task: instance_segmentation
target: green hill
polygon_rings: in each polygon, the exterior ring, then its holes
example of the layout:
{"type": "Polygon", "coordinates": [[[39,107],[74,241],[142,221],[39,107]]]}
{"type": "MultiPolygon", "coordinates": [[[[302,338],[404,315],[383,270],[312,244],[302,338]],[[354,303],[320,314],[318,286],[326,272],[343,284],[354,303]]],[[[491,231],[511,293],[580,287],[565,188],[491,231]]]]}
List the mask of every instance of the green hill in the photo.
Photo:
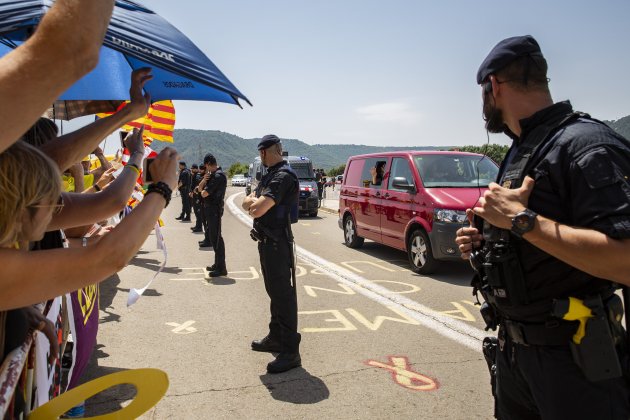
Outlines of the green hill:
{"type": "Polygon", "coordinates": [[[627,116],[615,121],[603,121],[608,125],[627,139],[630,140],[630,116],[627,116]]]}
{"type": "MultiPolygon", "coordinates": [[[[221,166],[226,169],[236,162],[245,163],[252,162],[258,155],[256,146],[261,138],[245,139],[235,135],[214,130],[175,129],[174,134],[174,146],[182,156],[189,166],[193,163],[201,163],[205,154],[210,153],[214,154],[221,166]]],[[[344,164],[350,156],[359,154],[398,150],[433,150],[446,149],[450,147],[383,147],[359,145],[326,145],[322,144],[310,145],[296,139],[283,139],[283,148],[292,155],[309,157],[313,161],[314,167],[328,169],[344,164]]],[[[170,144],[159,142],[154,142],[151,147],[158,152],[170,144]]]]}
{"type": "MultiPolygon", "coordinates": [[[[220,165],[226,169],[236,162],[249,164],[258,154],[256,148],[259,138],[245,139],[229,133],[213,130],[175,129],[174,134],[175,146],[189,166],[193,163],[201,163],[205,154],[210,153],[215,155],[220,165]]],[[[451,146],[437,147],[418,147],[372,146],[349,144],[320,144],[310,145],[296,139],[283,139],[283,148],[292,155],[309,157],[313,162],[314,167],[328,170],[344,164],[350,156],[361,154],[400,150],[450,150],[451,146]]],[[[630,140],[630,115],[615,121],[603,121],[625,137],[630,140]]],[[[151,146],[158,152],[169,144],[155,141],[151,146]]]]}

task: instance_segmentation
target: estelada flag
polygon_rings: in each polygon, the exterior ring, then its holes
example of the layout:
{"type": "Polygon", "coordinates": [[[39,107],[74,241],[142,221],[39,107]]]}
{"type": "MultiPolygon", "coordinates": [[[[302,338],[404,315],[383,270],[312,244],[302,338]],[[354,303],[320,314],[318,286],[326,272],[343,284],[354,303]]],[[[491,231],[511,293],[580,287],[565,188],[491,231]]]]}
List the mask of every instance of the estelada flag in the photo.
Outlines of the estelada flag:
{"type": "MultiPolygon", "coordinates": [[[[121,127],[122,131],[130,132],[135,128],[139,129],[143,125],[145,126],[144,131],[145,145],[147,146],[154,140],[173,143],[173,133],[175,122],[175,109],[171,100],[166,100],[153,103],[150,107],[146,116],[142,118],[133,121],[121,127]]],[[[114,114],[112,113],[101,113],[96,115],[101,118],[114,114]]],[[[125,102],[121,104],[116,112],[120,111],[129,102],[125,102]]]]}

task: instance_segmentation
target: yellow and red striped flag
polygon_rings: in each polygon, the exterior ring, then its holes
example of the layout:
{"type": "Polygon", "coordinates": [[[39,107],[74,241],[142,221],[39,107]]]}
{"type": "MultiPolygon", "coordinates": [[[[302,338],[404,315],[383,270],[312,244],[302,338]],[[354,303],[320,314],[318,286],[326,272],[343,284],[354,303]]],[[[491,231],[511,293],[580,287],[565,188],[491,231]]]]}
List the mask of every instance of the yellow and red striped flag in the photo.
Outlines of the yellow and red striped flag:
{"type": "MultiPolygon", "coordinates": [[[[173,132],[175,124],[175,109],[171,100],[166,100],[153,103],[150,107],[146,116],[128,123],[121,127],[122,131],[130,132],[135,128],[139,128],[144,124],[144,134],[145,146],[149,146],[153,140],[173,143],[173,132]]],[[[112,113],[101,113],[96,115],[101,118],[114,114],[112,113]]],[[[116,110],[119,111],[129,102],[125,102],[116,110]]]]}

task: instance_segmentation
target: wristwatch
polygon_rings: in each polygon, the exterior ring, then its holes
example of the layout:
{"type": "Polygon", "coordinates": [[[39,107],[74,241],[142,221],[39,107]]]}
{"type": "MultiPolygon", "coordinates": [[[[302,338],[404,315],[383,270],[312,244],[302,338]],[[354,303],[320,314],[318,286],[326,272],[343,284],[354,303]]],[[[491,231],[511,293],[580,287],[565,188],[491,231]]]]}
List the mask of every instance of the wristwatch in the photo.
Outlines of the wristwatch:
{"type": "Polygon", "coordinates": [[[512,225],[511,232],[520,238],[526,233],[530,231],[534,228],[535,224],[535,220],[538,214],[527,208],[526,209],[516,214],[512,219],[512,225]]]}

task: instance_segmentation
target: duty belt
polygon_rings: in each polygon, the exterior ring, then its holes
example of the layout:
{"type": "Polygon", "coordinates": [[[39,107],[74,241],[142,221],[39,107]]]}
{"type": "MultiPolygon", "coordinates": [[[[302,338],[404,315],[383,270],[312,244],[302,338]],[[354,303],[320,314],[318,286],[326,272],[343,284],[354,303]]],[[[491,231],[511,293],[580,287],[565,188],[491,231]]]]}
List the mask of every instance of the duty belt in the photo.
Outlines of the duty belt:
{"type": "Polygon", "coordinates": [[[543,324],[526,324],[508,320],[503,320],[502,326],[508,337],[515,343],[524,345],[555,346],[568,345],[576,331],[578,326],[576,322],[565,322],[553,320],[543,324]]]}

